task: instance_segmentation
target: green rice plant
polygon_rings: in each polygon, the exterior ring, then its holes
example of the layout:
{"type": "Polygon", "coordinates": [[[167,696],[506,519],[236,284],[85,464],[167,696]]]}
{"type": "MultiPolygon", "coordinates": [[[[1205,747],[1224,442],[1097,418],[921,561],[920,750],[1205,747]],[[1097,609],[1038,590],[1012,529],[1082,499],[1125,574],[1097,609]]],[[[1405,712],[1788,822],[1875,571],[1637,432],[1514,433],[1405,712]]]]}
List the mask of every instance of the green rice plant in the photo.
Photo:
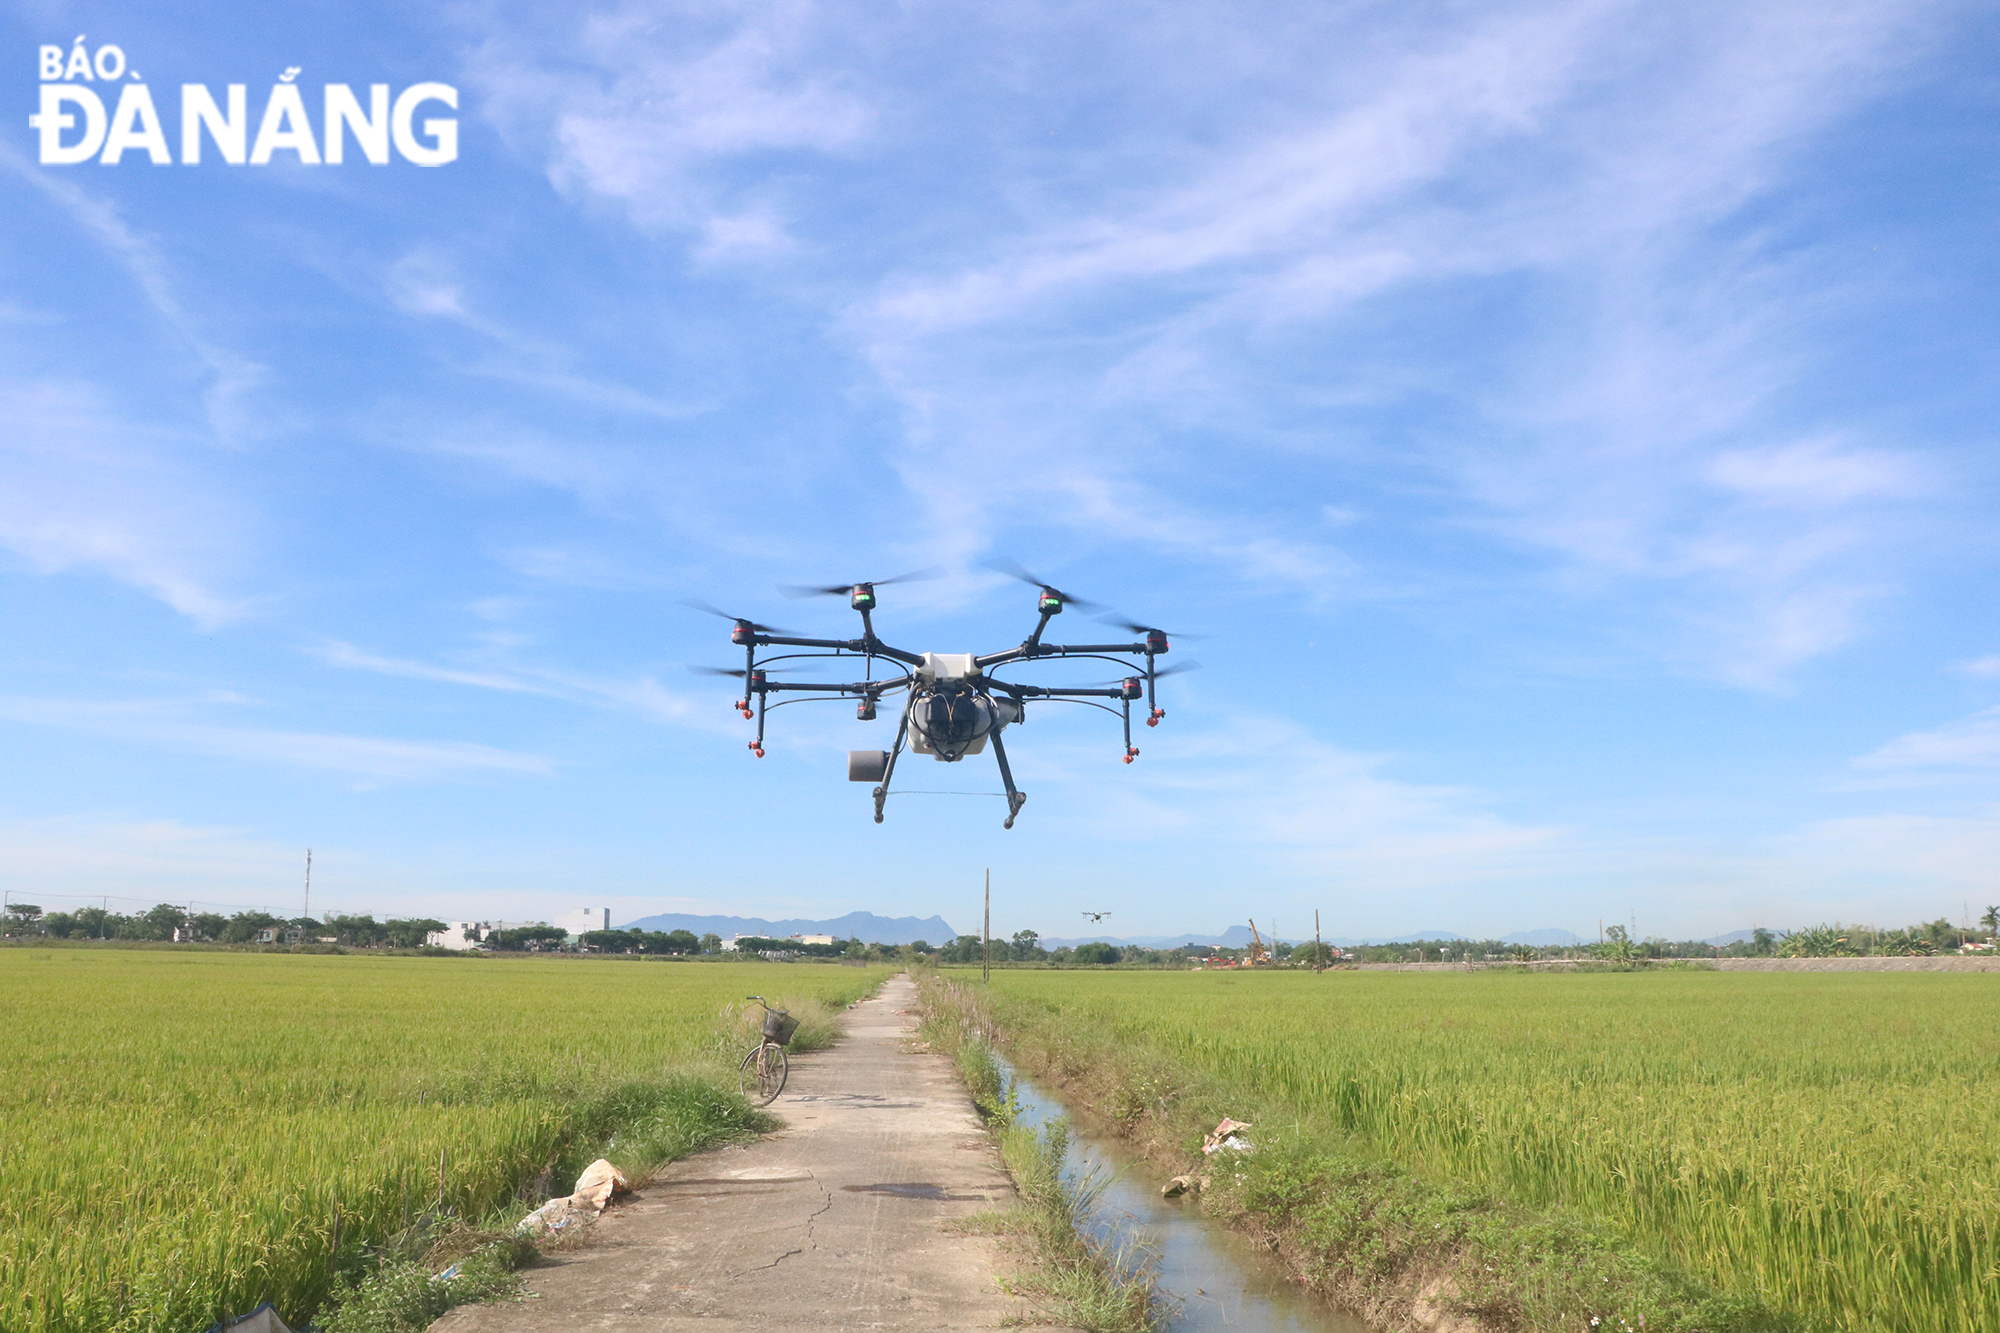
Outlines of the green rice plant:
{"type": "Polygon", "coordinates": [[[11,1016],[9,1074],[0,1093],[0,1327],[15,1333],[196,1330],[269,1299],[296,1325],[311,1317],[342,1279],[372,1267],[383,1240],[427,1217],[481,1218],[508,1206],[537,1175],[572,1171],[616,1134],[612,1160],[639,1170],[744,1124],[738,1099],[714,1092],[741,1053],[734,1030],[746,990],[838,1008],[874,988],[884,971],[785,964],[703,965],[621,961],[394,958],[127,951],[0,949],[0,1011],[11,1016]]]}
{"type": "Polygon", "coordinates": [[[1615,1226],[1636,1246],[1723,1289],[1840,1329],[1938,1332],[2000,1328],[2000,985],[1987,974],[1605,972],[1583,975],[1499,973],[1020,972],[994,975],[998,1016],[1112,1037],[1141,1061],[1149,1052],[1241,1093],[1231,1115],[1279,1116],[1360,1137],[1419,1176],[1477,1186],[1523,1206],[1568,1209],[1615,1226]]]}

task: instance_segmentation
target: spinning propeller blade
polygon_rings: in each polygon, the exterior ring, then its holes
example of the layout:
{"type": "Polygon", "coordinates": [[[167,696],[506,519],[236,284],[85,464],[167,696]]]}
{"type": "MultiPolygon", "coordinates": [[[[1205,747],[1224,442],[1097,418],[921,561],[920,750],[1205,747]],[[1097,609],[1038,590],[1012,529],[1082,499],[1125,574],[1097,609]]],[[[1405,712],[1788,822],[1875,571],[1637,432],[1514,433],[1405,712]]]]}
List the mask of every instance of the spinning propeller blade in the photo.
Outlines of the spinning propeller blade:
{"type": "Polygon", "coordinates": [[[751,621],[747,618],[735,616],[698,599],[682,599],[681,605],[742,625],[757,633],[764,634],[789,634],[789,631],[751,621]]]}
{"type": "MultiPolygon", "coordinates": [[[[739,679],[745,678],[748,673],[745,669],[726,669],[697,664],[687,664],[687,669],[693,674],[731,677],[739,679]]],[[[783,674],[796,668],[761,668],[757,670],[764,675],[783,674]]]]}
{"type": "MultiPolygon", "coordinates": [[[[1157,668],[1153,673],[1156,678],[1202,669],[1202,664],[1195,660],[1186,660],[1171,665],[1157,668]]],[[[1098,683],[1105,685],[1118,684],[1127,679],[1144,678],[1144,672],[1135,672],[1123,677],[1098,683]]]]}
{"type": "Polygon", "coordinates": [[[1143,635],[1156,633],[1179,639],[1201,639],[1208,636],[1170,632],[1159,627],[1135,622],[1114,613],[1097,617],[1101,622],[1110,624],[1134,634],[1143,635]]]}
{"type": "Polygon", "coordinates": [[[935,567],[910,572],[890,578],[839,585],[777,585],[781,595],[795,599],[816,596],[848,596],[856,587],[868,589],[888,584],[928,580],[938,576],[939,572],[935,567]]]}
{"type": "MultiPolygon", "coordinates": [[[[749,674],[745,669],[739,668],[733,669],[717,668],[701,664],[687,664],[687,670],[694,674],[728,677],[742,679],[749,674]]],[[[767,676],[790,672],[795,674],[798,668],[770,668],[760,667],[756,669],[760,675],[767,676]]]]}
{"type": "Polygon", "coordinates": [[[995,557],[985,562],[988,567],[1035,587],[1059,599],[1065,604],[1082,609],[1091,609],[1101,605],[1066,592],[1041,579],[1011,559],[1004,557],[995,557]]]}

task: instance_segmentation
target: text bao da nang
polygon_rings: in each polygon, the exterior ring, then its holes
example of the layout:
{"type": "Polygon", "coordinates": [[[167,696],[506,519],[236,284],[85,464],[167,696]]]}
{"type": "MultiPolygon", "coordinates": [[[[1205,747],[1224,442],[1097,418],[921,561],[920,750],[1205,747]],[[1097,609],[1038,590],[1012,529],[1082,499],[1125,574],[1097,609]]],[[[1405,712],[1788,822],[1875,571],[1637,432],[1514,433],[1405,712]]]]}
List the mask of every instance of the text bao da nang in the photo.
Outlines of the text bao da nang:
{"type": "MultiPolygon", "coordinates": [[[[458,157],[458,118],[421,113],[459,107],[456,87],[437,81],[418,82],[393,95],[387,82],[367,85],[366,106],[349,83],[326,83],[319,99],[318,128],[292,67],[272,85],[252,128],[247,84],[226,84],[220,103],[205,83],[184,83],[179,86],[178,119],[179,163],[193,165],[204,161],[204,139],[222,163],[237,165],[269,165],[276,154],[292,154],[301,165],[340,165],[348,160],[348,138],[366,163],[385,166],[393,153],[418,166],[442,166],[458,157]]],[[[39,162],[58,166],[95,160],[110,166],[142,153],[152,164],[167,165],[176,160],[151,86],[139,80],[121,48],[107,44],[90,51],[80,38],[70,51],[44,44],[39,50],[40,102],[28,124],[39,132],[39,162]]]]}

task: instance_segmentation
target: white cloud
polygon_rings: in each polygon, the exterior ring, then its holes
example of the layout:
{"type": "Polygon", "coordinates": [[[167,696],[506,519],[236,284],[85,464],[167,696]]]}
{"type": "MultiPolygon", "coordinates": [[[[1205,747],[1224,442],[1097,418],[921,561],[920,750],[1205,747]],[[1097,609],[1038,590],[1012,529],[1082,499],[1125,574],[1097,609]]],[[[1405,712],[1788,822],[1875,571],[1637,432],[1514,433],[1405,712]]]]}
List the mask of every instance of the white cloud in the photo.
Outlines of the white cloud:
{"type": "Polygon", "coordinates": [[[703,236],[702,252],[711,258],[784,249],[789,245],[779,203],[729,186],[709,165],[750,155],[841,152],[854,146],[867,131],[873,117],[861,98],[820,62],[825,53],[815,42],[829,25],[852,21],[804,0],[781,0],[765,6],[695,5],[673,13],[636,4],[594,14],[572,31],[537,30],[526,41],[495,29],[472,59],[471,72],[498,123],[526,151],[546,150],[551,178],[559,188],[618,201],[642,224],[692,228],[703,236]]]}
{"type": "Polygon", "coordinates": [[[344,643],[329,641],[319,646],[316,653],[330,665],[384,675],[512,693],[537,694],[595,707],[632,712],[655,721],[694,725],[705,731],[724,730],[707,722],[713,710],[708,699],[670,690],[651,677],[618,678],[535,666],[512,666],[502,669],[475,670],[380,656],[344,643]]]}
{"type": "Polygon", "coordinates": [[[1957,668],[1960,673],[1975,678],[1989,678],[2000,677],[2000,654],[1994,654],[1961,663],[1957,668]]]}
{"type": "Polygon", "coordinates": [[[1856,769],[1903,777],[1938,777],[1955,772],[2000,770],[2000,706],[1995,706],[1943,727],[1908,733],[1853,761],[1856,769]]]}
{"type": "Polygon", "coordinates": [[[0,541],[44,574],[91,568],[149,592],[205,627],[246,615],[250,603],[224,592],[257,528],[257,516],[212,469],[196,464],[189,441],[173,432],[120,419],[94,389],[47,379],[34,387],[0,385],[0,416],[8,425],[0,434],[0,541]]]}
{"type": "Polygon", "coordinates": [[[190,701],[166,700],[99,701],[53,698],[0,697],[0,719],[71,730],[114,741],[135,741],[266,766],[335,772],[363,778],[405,781],[449,780],[480,773],[549,774],[554,768],[544,757],[467,742],[431,742],[233,726],[204,720],[190,701]]]}
{"type": "Polygon", "coordinates": [[[1521,825],[1495,814],[1486,795],[1456,787],[1408,782],[1389,775],[1393,757],[1360,753],[1324,742],[1290,719],[1236,712],[1198,730],[1170,722],[1171,732],[1141,731],[1138,776],[1102,791],[1104,745],[1052,744],[1046,737],[1012,762],[1029,779],[1097,788],[1090,800],[1041,811],[1041,818],[1086,818],[1116,842],[1167,836],[1203,841],[1217,836],[1263,867],[1322,880],[1345,891],[1368,889],[1410,893],[1512,881],[1575,854],[1572,831],[1558,827],[1521,825]],[[1145,755],[1155,734],[1170,757],[1150,761],[1145,755]]]}
{"type": "MultiPolygon", "coordinates": [[[[183,904],[198,898],[197,911],[272,907],[271,886],[302,881],[303,849],[285,846],[235,830],[197,827],[174,821],[78,817],[0,820],[0,873],[15,887],[14,898],[35,901],[50,913],[98,906],[108,897],[110,910],[132,914],[163,900],[183,904]]],[[[286,904],[296,914],[300,903],[286,904]]]]}
{"type": "MultiPolygon", "coordinates": [[[[1823,318],[1830,284],[1814,251],[1771,254],[1718,230],[1738,207],[1775,189],[1811,135],[1891,84],[1924,45],[1930,4],[1793,5],[1663,11],[1615,2],[1512,7],[1470,24],[1436,25],[1426,13],[1368,35],[1370,60],[1344,63],[1326,111],[1272,129],[1271,118],[1217,125],[1205,155],[1182,145],[1168,172],[1031,196],[1051,200],[1015,234],[981,237],[984,253],[959,264],[894,273],[848,319],[881,377],[905,402],[910,441],[902,477],[945,531],[1063,502],[1058,521],[1086,525],[1117,505],[1112,532],[1150,545],[1174,539],[1233,567],[1258,554],[1211,505],[1200,524],[1143,521],[1172,507],[1170,486],[1150,477],[1162,437],[1184,430],[1227,440],[1243,472],[1285,471],[1295,452],[1406,487],[1419,478],[1445,520],[1561,560],[1563,595],[1644,607],[1626,621],[1638,649],[1701,673],[1760,688],[1861,632],[1865,605],[1884,591],[1880,554],[1914,538],[1901,506],[1933,487],[1929,464],[1887,446],[1773,423],[1773,404],[1813,353],[1802,311],[1823,318]],[[1519,326],[1438,326],[1441,350],[1378,345],[1385,330],[1452,289],[1538,290],[1519,326]],[[1345,426],[1342,409],[1446,402],[1452,426],[1384,439],[1373,417],[1345,426]],[[930,463],[941,451],[1005,444],[1020,479],[962,484],[930,463]],[[1467,349],[1468,328],[1491,328],[1496,346],[1467,349]],[[1368,440],[1346,459],[1340,435],[1368,440]]],[[[1323,561],[1306,560],[1297,576],[1324,589],[1323,561]]],[[[1281,528],[1272,541],[1303,545],[1313,534],[1281,528]]]]}

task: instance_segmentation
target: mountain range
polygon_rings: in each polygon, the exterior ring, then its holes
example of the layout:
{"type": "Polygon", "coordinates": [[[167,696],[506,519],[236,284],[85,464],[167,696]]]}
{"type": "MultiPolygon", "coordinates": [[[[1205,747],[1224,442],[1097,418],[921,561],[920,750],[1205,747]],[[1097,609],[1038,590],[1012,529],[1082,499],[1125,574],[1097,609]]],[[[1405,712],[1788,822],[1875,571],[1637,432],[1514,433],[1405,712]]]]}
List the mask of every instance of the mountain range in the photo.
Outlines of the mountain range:
{"type": "Polygon", "coordinates": [[[863,943],[904,944],[922,940],[934,945],[949,942],[958,933],[939,916],[886,918],[867,912],[852,912],[838,918],[823,920],[793,919],[772,920],[721,915],[657,914],[621,924],[616,928],[655,931],[689,930],[697,935],[715,933],[726,939],[742,935],[785,938],[795,934],[826,934],[840,940],[859,938],[863,943]]]}
{"type": "MultiPolygon", "coordinates": [[[[1122,938],[1108,935],[1087,935],[1076,937],[1043,937],[1038,941],[1043,948],[1073,947],[1086,942],[1101,941],[1115,946],[1160,949],[1192,944],[1196,946],[1242,948],[1252,942],[1251,930],[1246,926],[1232,926],[1220,935],[1193,933],[1122,938]]],[[[1401,933],[1393,936],[1362,939],[1333,936],[1324,937],[1325,944],[1340,948],[1421,940],[1447,940],[1468,938],[1457,932],[1439,928],[1401,933]]],[[[1501,942],[1539,947],[1565,945],[1582,942],[1579,936],[1555,927],[1504,935],[1501,942]]],[[[1287,931],[1281,936],[1287,942],[1300,943],[1300,938],[1287,931]]],[[[1272,936],[1265,934],[1265,941],[1270,944],[1272,936]]]]}

